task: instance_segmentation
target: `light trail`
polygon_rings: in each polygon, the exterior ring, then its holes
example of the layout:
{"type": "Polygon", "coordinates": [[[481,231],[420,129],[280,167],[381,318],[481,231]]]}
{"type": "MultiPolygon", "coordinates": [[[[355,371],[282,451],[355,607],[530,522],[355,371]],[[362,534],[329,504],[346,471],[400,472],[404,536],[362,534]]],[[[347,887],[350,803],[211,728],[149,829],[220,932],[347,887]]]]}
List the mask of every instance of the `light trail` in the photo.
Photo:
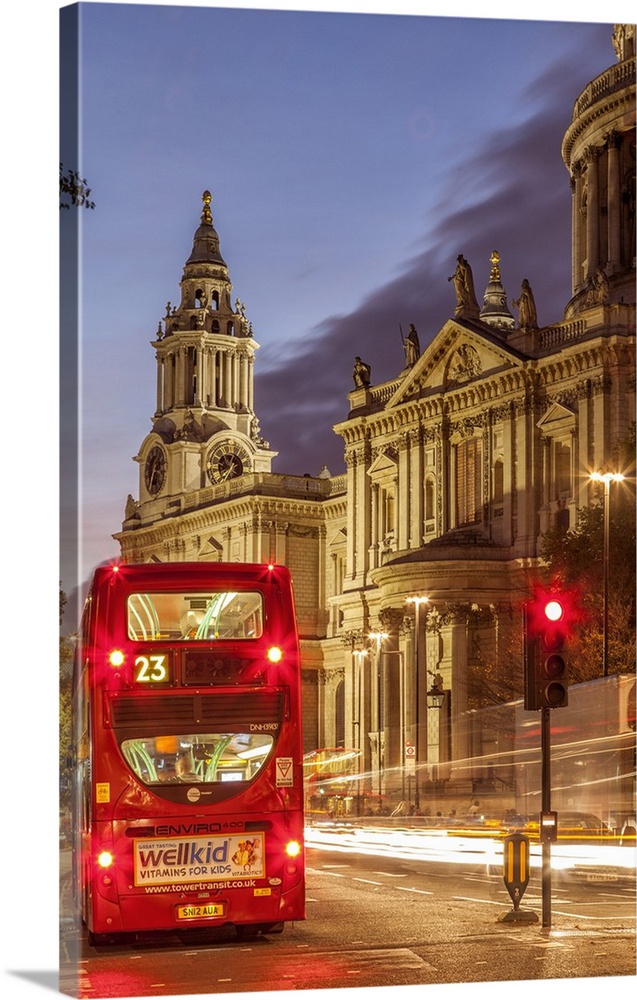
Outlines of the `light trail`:
{"type": "MultiPolygon", "coordinates": [[[[429,863],[469,865],[474,864],[501,868],[503,863],[503,831],[482,834],[442,829],[430,830],[406,829],[394,830],[383,827],[334,825],[330,826],[308,826],[305,831],[306,847],[333,852],[429,863]]],[[[558,844],[551,847],[551,867],[557,871],[586,868],[607,871],[610,879],[617,877],[635,879],[636,863],[636,850],[632,847],[624,847],[608,844],[558,844]]],[[[530,846],[530,863],[532,868],[541,868],[541,843],[532,840],[530,846]]]]}

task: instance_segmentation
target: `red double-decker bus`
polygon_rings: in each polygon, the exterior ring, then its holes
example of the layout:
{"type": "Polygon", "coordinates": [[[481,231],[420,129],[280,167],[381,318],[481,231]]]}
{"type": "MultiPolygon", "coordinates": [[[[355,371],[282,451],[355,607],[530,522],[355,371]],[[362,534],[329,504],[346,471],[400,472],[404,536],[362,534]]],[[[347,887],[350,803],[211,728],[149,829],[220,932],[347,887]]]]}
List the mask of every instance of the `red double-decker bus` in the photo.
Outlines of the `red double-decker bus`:
{"type": "Polygon", "coordinates": [[[248,564],[167,563],[114,565],[96,570],[86,602],[75,662],[73,709],[75,754],[73,855],[76,903],[91,939],[144,930],[168,930],[232,924],[240,937],[282,931],[285,922],[305,917],[301,711],[299,648],[290,575],[285,567],[248,564]]]}

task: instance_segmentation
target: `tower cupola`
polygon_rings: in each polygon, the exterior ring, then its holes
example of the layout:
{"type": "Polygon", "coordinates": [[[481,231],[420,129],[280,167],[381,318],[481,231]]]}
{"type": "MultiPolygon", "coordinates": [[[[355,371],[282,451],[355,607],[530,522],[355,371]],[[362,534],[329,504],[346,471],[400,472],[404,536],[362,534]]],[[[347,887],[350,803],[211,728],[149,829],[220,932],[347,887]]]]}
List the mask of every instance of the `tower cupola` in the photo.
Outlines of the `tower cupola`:
{"type": "Polygon", "coordinates": [[[507,295],[501,281],[499,266],[500,254],[494,250],[491,255],[491,269],[489,282],[485,291],[483,306],[480,312],[480,319],[489,325],[502,330],[513,330],[515,323],[514,317],[510,311],[507,302],[507,295]]]}
{"type": "Polygon", "coordinates": [[[202,196],[203,206],[200,223],[194,234],[192,249],[183,269],[179,306],[168,302],[154,342],[158,367],[155,421],[165,434],[168,427],[178,434],[183,431],[185,419],[191,431],[193,419],[204,437],[209,436],[205,429],[217,427],[221,416],[225,424],[248,434],[253,423],[253,355],[258,346],[252,335],[252,325],[247,321],[244,304],[237,299],[233,307],[231,300],[232,287],[227,266],[220,251],[219,238],[214,226],[210,207],[212,198],[207,189],[202,196]]]}

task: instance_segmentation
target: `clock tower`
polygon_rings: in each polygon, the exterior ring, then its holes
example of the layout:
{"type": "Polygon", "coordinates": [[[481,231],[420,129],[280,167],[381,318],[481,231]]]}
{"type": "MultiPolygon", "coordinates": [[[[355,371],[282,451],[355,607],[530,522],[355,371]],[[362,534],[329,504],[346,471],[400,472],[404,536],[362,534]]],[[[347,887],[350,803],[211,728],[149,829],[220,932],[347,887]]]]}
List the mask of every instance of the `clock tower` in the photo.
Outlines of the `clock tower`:
{"type": "Polygon", "coordinates": [[[168,302],[153,341],[157,365],[156,384],[156,406],[151,429],[135,458],[140,467],[139,502],[129,501],[127,515],[133,514],[143,524],[173,512],[179,497],[251,473],[270,472],[274,453],[260,435],[254,408],[253,383],[254,354],[258,347],[241,301],[231,302],[232,286],[211,215],[211,193],[205,190],[200,223],[194,234],[192,250],[184,266],[179,305],[168,302]]]}

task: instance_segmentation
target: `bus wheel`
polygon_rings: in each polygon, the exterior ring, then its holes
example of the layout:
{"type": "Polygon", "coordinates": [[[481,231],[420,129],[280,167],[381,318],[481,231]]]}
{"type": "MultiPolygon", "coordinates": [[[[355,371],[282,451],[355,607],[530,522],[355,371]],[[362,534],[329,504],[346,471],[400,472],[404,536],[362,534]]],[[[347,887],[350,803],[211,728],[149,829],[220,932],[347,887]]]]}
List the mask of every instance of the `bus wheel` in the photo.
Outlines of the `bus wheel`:
{"type": "Polygon", "coordinates": [[[258,935],[261,926],[257,924],[243,924],[241,925],[235,925],[235,929],[236,935],[239,940],[254,940],[258,935]]]}
{"type": "Polygon", "coordinates": [[[95,947],[109,945],[115,945],[123,940],[123,936],[113,933],[95,933],[87,929],[87,939],[88,943],[91,947],[95,947]]]}

